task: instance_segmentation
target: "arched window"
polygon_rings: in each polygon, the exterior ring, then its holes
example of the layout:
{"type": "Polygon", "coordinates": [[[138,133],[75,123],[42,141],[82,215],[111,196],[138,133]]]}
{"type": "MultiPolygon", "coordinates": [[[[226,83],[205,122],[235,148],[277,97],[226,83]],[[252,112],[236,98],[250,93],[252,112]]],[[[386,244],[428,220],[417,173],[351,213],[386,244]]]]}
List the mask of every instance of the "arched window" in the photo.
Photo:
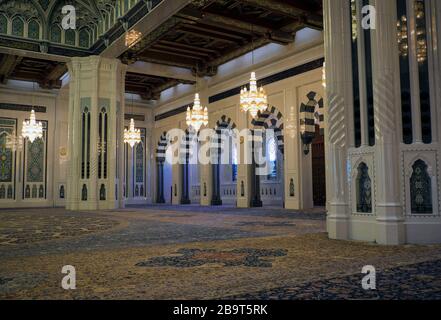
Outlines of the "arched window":
{"type": "Polygon", "coordinates": [[[37,39],[37,41],[40,37],[40,27],[39,23],[35,20],[31,20],[28,24],[28,38],[35,39],[37,39]]]}
{"type": "Polygon", "coordinates": [[[433,212],[432,195],[431,178],[428,173],[428,168],[425,162],[421,160],[417,160],[412,167],[413,171],[410,181],[411,205],[411,209],[413,214],[432,214],[433,212]]]}
{"type": "Polygon", "coordinates": [[[266,146],[266,152],[267,160],[269,164],[269,173],[268,178],[271,179],[277,179],[277,144],[275,138],[276,137],[270,137],[267,139],[266,146]]]}
{"type": "Polygon", "coordinates": [[[50,39],[52,42],[61,43],[61,30],[59,26],[57,25],[52,25],[51,28],[50,35],[50,39]]]}
{"type": "Polygon", "coordinates": [[[370,179],[367,165],[365,163],[361,163],[358,167],[358,175],[356,180],[357,194],[357,212],[364,213],[372,213],[372,194],[371,179],[370,179]]]}
{"type": "Polygon", "coordinates": [[[81,29],[79,33],[79,46],[85,48],[89,48],[90,46],[90,35],[87,29],[81,29]]]}
{"type": "Polygon", "coordinates": [[[69,29],[65,31],[65,44],[73,46],[75,46],[76,40],[76,34],[75,30],[69,29]]]}
{"type": "Polygon", "coordinates": [[[7,34],[8,25],[8,21],[6,17],[2,14],[0,14],[0,33],[5,34],[7,34]]]}
{"type": "Polygon", "coordinates": [[[23,20],[19,17],[15,17],[12,21],[12,35],[16,36],[20,36],[23,37],[24,35],[24,24],[23,20]]]}

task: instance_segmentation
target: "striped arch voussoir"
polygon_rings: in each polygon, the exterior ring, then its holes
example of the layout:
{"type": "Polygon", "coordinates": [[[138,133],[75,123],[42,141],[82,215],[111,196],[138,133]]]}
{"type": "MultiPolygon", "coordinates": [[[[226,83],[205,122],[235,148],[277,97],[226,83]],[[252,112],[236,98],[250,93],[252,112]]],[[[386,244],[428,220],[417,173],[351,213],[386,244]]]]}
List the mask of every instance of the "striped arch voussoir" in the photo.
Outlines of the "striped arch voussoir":
{"type": "Polygon", "coordinates": [[[283,115],[275,106],[270,106],[265,112],[261,113],[259,111],[257,118],[252,120],[252,125],[256,128],[272,129],[274,130],[278,145],[278,148],[283,155],[284,151],[284,141],[283,132],[284,126],[283,119],[283,115]]]}

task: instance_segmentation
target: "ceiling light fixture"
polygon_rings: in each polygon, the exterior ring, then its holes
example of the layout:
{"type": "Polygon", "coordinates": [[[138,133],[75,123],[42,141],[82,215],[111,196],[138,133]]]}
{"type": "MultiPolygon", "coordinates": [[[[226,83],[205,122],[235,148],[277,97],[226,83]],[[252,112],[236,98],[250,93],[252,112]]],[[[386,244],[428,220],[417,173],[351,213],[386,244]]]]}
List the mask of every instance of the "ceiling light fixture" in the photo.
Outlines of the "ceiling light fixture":
{"type": "MultiPolygon", "coordinates": [[[[22,134],[23,139],[28,139],[32,144],[36,139],[44,137],[43,136],[43,126],[42,122],[37,122],[36,119],[34,108],[34,104],[35,103],[33,103],[32,108],[29,121],[23,121],[22,134]]],[[[35,94],[35,87],[34,89],[35,84],[33,82],[33,102],[34,102],[35,98],[34,96],[35,94]]]]}
{"type": "MultiPolygon", "coordinates": [[[[245,87],[241,89],[240,96],[240,107],[241,111],[245,112],[249,112],[253,118],[256,118],[258,114],[263,112],[267,110],[268,106],[267,96],[265,91],[262,87],[258,88],[257,83],[256,73],[253,71],[251,74],[249,89],[245,85],[245,87]]],[[[251,27],[252,47],[252,64],[254,67],[254,44],[253,31],[251,27]]]]}
{"type": "MultiPolygon", "coordinates": [[[[130,122],[129,129],[124,129],[124,143],[128,143],[129,144],[132,149],[136,144],[141,142],[141,133],[140,129],[135,129],[135,124],[133,116],[132,116],[130,120],[130,122]]],[[[132,95],[132,110],[133,108],[133,93],[132,95]]]]}

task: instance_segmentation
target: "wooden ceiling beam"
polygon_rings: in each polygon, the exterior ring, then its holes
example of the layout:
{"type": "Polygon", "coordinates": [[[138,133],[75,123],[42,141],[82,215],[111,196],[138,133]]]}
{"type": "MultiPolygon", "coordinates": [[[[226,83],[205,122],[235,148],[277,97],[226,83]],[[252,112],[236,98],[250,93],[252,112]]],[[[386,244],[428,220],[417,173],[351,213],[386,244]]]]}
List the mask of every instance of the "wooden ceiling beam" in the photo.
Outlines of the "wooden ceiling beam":
{"type": "Polygon", "coordinates": [[[189,34],[190,34],[204,38],[215,39],[230,43],[240,44],[243,40],[243,38],[241,37],[234,37],[234,38],[229,34],[225,32],[212,32],[214,31],[204,29],[204,28],[192,26],[187,24],[187,25],[183,26],[180,30],[189,34]]]}
{"type": "Polygon", "coordinates": [[[191,69],[196,65],[197,65],[197,61],[192,59],[191,60],[189,59],[173,57],[168,54],[160,54],[153,52],[148,51],[150,50],[145,50],[139,58],[140,60],[153,63],[179,67],[191,69]]]}
{"type": "Polygon", "coordinates": [[[45,78],[40,81],[39,82],[40,87],[47,89],[60,88],[61,86],[61,82],[60,78],[67,72],[67,68],[66,65],[62,64],[58,64],[54,66],[54,67],[45,78]]]}
{"type": "Polygon", "coordinates": [[[0,67],[0,82],[4,84],[6,84],[8,80],[16,68],[20,63],[22,61],[23,57],[5,54],[1,60],[0,67]]]}
{"type": "Polygon", "coordinates": [[[185,44],[175,42],[163,40],[161,40],[157,43],[166,45],[172,48],[186,49],[193,50],[197,50],[201,52],[204,52],[208,54],[212,54],[214,55],[218,53],[216,50],[206,48],[198,47],[193,46],[185,44]]]}
{"type": "Polygon", "coordinates": [[[185,49],[178,47],[174,45],[164,45],[159,43],[152,46],[153,49],[165,50],[167,52],[175,52],[183,54],[200,56],[201,57],[206,58],[211,56],[213,55],[205,52],[199,51],[197,47],[192,47],[192,49],[185,49]]]}
{"type": "Polygon", "coordinates": [[[303,18],[305,25],[312,28],[317,29],[323,29],[323,17],[317,13],[306,9],[297,7],[290,4],[285,3],[273,0],[236,0],[240,2],[274,12],[278,14],[290,17],[294,19],[303,18]]]}
{"type": "Polygon", "coordinates": [[[153,47],[152,47],[148,49],[150,52],[156,52],[162,54],[167,54],[170,56],[182,57],[184,58],[193,59],[199,61],[203,61],[205,57],[203,57],[197,56],[192,53],[191,54],[181,53],[174,51],[172,51],[169,49],[168,48],[164,49],[153,47]]]}
{"type": "Polygon", "coordinates": [[[195,80],[191,72],[190,67],[186,68],[182,68],[149,62],[138,61],[133,64],[127,67],[127,72],[136,74],[140,75],[144,75],[157,77],[162,78],[171,78],[183,80],[195,80]]]}
{"type": "Polygon", "coordinates": [[[216,67],[222,64],[241,56],[246,54],[256,49],[268,44],[272,42],[268,37],[262,37],[250,43],[249,43],[220,57],[213,60],[209,61],[208,66],[211,67],[216,67]]]}

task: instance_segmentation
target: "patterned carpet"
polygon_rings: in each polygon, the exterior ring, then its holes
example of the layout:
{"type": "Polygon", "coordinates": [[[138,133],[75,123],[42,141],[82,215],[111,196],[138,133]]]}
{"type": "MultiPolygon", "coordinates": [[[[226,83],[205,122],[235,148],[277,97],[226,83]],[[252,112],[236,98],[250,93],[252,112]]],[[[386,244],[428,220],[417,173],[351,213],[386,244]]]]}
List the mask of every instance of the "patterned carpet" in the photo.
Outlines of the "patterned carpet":
{"type": "Polygon", "coordinates": [[[325,231],[325,214],[321,211],[299,212],[277,208],[251,209],[238,209],[230,207],[202,207],[193,205],[183,207],[169,206],[131,207],[124,210],[96,212],[70,212],[60,209],[0,210],[0,299],[269,299],[440,299],[441,246],[407,246],[391,247],[360,243],[328,240],[325,231]],[[377,268],[377,291],[366,291],[361,288],[362,269],[367,264],[377,268]],[[61,288],[62,268],[67,264],[76,268],[77,290],[67,291],[61,288]]]}

